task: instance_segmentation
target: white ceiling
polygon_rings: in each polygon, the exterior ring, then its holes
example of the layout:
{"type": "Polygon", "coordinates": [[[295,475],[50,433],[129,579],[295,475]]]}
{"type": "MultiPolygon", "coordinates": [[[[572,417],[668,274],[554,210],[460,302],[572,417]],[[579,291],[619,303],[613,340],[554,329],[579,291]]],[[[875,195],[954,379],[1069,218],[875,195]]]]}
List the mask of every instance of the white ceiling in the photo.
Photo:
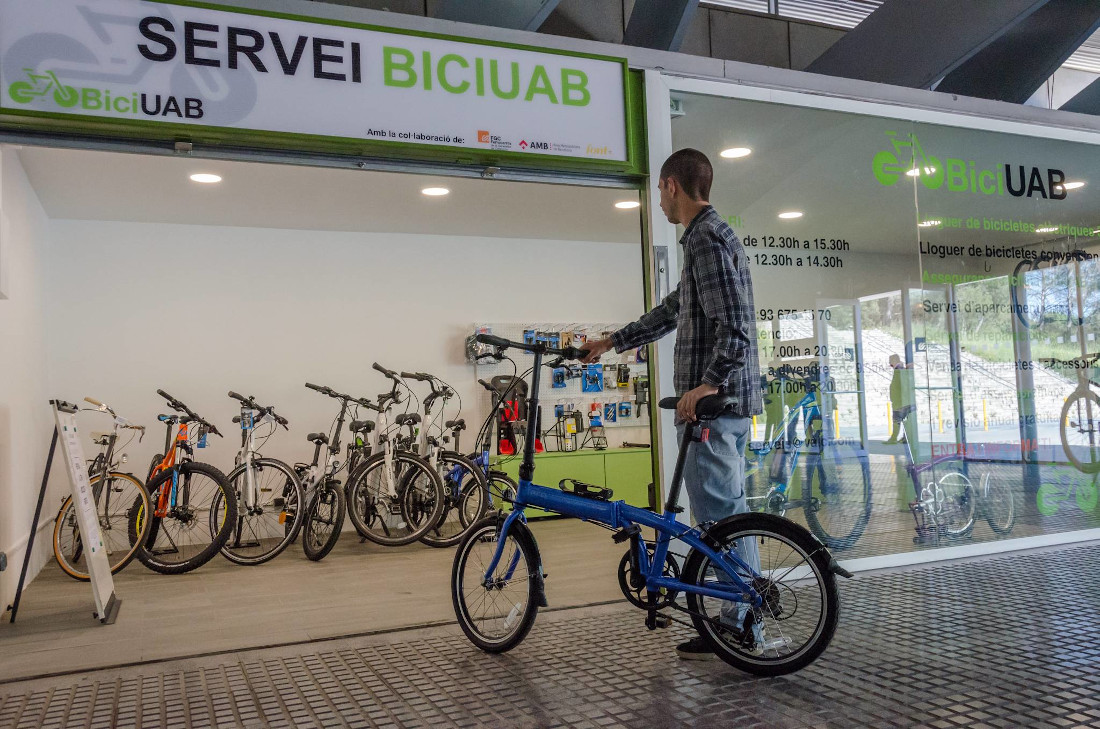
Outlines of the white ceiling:
{"type": "Polygon", "coordinates": [[[615,201],[639,198],[636,191],[353,170],[345,170],[34,147],[23,147],[18,153],[45,210],[51,218],[259,227],[304,230],[445,234],[452,235],[637,243],[641,242],[640,210],[616,210],[615,201]],[[223,182],[208,186],[189,181],[190,174],[209,171],[223,176],[223,182]],[[419,193],[422,187],[441,185],[452,190],[448,197],[430,198],[419,193]]]}

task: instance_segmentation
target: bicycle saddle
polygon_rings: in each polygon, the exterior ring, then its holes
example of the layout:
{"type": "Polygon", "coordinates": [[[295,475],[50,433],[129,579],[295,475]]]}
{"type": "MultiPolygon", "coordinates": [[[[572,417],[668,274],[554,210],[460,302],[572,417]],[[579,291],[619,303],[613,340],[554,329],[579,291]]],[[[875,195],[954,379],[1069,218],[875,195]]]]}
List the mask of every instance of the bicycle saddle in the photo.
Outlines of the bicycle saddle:
{"type": "Polygon", "coordinates": [[[418,424],[421,420],[420,415],[415,413],[409,413],[407,414],[398,415],[394,420],[395,424],[399,426],[403,426],[407,424],[418,424]]]}
{"type": "Polygon", "coordinates": [[[370,433],[375,427],[375,421],[361,420],[353,420],[348,428],[352,432],[357,432],[370,433]]]}
{"type": "MultiPolygon", "coordinates": [[[[697,402],[695,410],[697,419],[701,421],[713,420],[728,413],[738,402],[738,398],[725,394],[717,394],[704,397],[697,402]]],[[[658,404],[659,408],[674,410],[677,406],[679,399],[675,397],[667,397],[660,400],[658,404]]]]}
{"type": "Polygon", "coordinates": [[[458,419],[445,422],[444,427],[448,429],[462,431],[460,430],[465,430],[466,426],[464,419],[458,419]]]}
{"type": "Polygon", "coordinates": [[[321,433],[312,433],[307,436],[307,440],[316,444],[328,444],[328,439],[327,434],[321,433]]]}

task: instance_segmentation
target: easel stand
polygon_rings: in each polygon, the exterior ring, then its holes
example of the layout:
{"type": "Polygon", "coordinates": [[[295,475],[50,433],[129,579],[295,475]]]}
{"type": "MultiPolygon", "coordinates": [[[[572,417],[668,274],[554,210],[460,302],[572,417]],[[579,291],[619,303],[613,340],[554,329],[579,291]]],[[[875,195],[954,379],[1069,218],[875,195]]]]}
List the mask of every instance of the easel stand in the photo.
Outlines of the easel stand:
{"type": "Polygon", "coordinates": [[[121,603],[114,593],[112,576],[99,528],[96,501],[85,470],[83,451],[78,440],[75,419],[78,406],[59,400],[50,400],[55,418],[55,424],[39,495],[14,600],[8,608],[11,612],[10,623],[15,622],[29,567],[32,548],[36,537],[57,444],[61,439],[65,455],[72,489],[73,503],[86,556],[96,609],[93,615],[103,624],[113,624],[117,617],[121,603]]]}

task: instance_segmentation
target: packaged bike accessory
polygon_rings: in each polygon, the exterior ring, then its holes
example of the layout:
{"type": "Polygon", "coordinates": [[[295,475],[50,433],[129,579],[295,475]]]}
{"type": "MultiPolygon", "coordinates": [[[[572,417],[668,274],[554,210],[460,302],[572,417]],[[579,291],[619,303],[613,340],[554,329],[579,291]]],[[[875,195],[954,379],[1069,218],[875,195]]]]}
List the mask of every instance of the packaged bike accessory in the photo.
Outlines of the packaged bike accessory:
{"type": "Polygon", "coordinates": [[[631,377],[630,376],[630,370],[629,365],[625,364],[618,365],[616,381],[619,388],[625,388],[629,386],[631,377]]]}
{"type": "Polygon", "coordinates": [[[604,388],[604,377],[603,366],[597,363],[587,365],[582,382],[582,392],[603,392],[604,388]]]}
{"type": "Polygon", "coordinates": [[[632,406],[630,402],[619,402],[618,412],[620,419],[629,418],[631,415],[632,410],[632,406]]]}
{"type": "Polygon", "coordinates": [[[617,422],[617,404],[612,402],[604,403],[603,412],[603,419],[605,423],[609,424],[617,422]]]}
{"type": "Polygon", "coordinates": [[[565,408],[564,404],[554,404],[554,412],[555,418],[560,419],[565,416],[565,408]]]}
{"type": "Polygon", "coordinates": [[[535,330],[531,329],[525,329],[523,333],[523,340],[525,344],[532,345],[536,344],[536,338],[537,334],[535,330]]]}
{"type": "Polygon", "coordinates": [[[602,417],[603,412],[602,408],[602,404],[597,402],[598,403],[592,403],[589,414],[589,426],[591,429],[603,426],[602,417]]]}
{"type": "Polygon", "coordinates": [[[567,387],[567,372],[565,368],[560,367],[554,369],[552,372],[552,388],[558,389],[567,387]]]}
{"type": "Polygon", "coordinates": [[[639,410],[639,416],[642,406],[648,403],[649,387],[649,380],[647,375],[640,375],[634,379],[634,391],[635,397],[634,401],[639,410]]]}

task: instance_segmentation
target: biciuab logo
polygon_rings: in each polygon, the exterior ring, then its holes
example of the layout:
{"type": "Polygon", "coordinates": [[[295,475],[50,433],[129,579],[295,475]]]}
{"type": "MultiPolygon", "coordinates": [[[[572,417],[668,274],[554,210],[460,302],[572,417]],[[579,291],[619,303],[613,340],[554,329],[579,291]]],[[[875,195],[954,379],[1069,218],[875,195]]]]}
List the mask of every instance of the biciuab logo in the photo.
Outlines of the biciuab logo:
{"type": "Polygon", "coordinates": [[[52,92],[54,102],[62,107],[69,108],[76,106],[80,100],[79,92],[74,87],[62,85],[53,71],[47,71],[41,74],[35,73],[33,69],[24,69],[30,81],[16,81],[11,84],[8,91],[12,100],[21,104],[28,104],[39,98],[45,97],[52,92]]]}
{"type": "Polygon", "coordinates": [[[1007,193],[1016,197],[1041,197],[1045,199],[1064,200],[1068,194],[1063,185],[1066,176],[1062,170],[1047,168],[1044,175],[1039,167],[1008,164],[989,166],[979,165],[977,161],[950,157],[943,159],[925,152],[915,134],[900,135],[896,132],[886,132],[891,148],[877,152],[872,159],[872,172],[879,184],[888,187],[894,186],[905,177],[917,179],[927,190],[938,190],[945,187],[948,191],[978,193],[988,195],[1003,195],[1007,193]]]}

